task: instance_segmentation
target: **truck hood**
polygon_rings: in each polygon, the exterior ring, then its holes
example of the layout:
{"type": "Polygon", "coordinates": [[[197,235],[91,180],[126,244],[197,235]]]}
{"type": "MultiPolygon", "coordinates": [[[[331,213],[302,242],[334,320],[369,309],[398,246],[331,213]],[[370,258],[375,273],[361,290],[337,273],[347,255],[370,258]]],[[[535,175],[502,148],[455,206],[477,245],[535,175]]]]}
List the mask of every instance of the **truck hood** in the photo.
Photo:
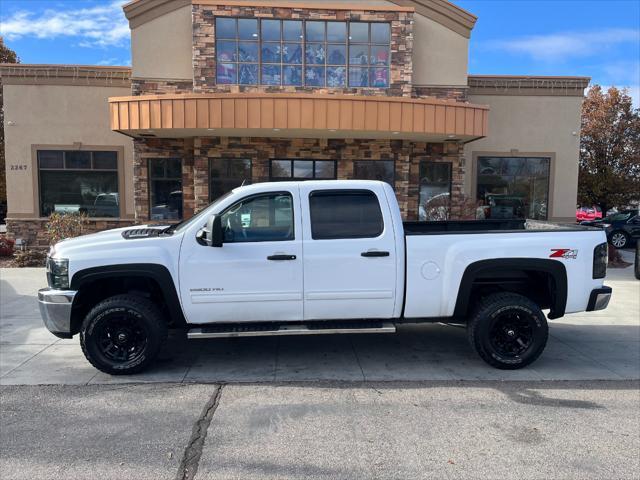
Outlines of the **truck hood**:
{"type": "Polygon", "coordinates": [[[169,225],[137,225],[137,226],[118,228],[85,235],[60,241],[53,246],[50,255],[57,258],[67,258],[74,253],[88,249],[95,251],[103,249],[110,249],[114,247],[120,247],[131,242],[145,242],[145,240],[154,239],[158,241],[160,233],[169,225]]]}

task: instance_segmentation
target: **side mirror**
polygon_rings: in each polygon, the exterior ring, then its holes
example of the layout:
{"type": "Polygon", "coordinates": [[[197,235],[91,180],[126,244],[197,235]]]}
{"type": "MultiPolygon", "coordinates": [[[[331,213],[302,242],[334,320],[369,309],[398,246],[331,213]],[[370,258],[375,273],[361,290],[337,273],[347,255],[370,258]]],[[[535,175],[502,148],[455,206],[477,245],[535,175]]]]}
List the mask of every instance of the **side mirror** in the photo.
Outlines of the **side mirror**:
{"type": "Polygon", "coordinates": [[[223,233],[221,221],[221,216],[216,214],[212,214],[209,218],[207,222],[206,231],[206,236],[204,240],[206,244],[211,247],[223,247],[223,233]]]}

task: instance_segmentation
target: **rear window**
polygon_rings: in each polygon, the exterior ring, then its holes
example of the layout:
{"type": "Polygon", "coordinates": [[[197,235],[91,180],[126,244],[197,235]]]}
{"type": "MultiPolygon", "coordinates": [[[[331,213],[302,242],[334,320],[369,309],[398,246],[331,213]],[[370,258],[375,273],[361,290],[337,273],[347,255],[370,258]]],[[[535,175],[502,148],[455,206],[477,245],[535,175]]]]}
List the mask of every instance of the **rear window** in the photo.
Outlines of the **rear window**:
{"type": "Polygon", "coordinates": [[[377,197],[371,190],[342,190],[340,191],[320,191],[312,192],[309,197],[312,238],[315,240],[330,239],[359,238],[370,238],[377,237],[383,232],[384,226],[382,215],[377,197]]]}

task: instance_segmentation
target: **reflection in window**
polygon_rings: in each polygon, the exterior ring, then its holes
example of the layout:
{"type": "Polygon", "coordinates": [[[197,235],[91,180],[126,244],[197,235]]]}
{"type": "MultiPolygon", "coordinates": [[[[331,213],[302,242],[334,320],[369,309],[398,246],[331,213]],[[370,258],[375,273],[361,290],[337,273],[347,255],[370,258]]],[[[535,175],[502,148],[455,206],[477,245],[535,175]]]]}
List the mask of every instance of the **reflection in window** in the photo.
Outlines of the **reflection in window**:
{"type": "Polygon", "coordinates": [[[251,159],[234,159],[210,158],[209,163],[210,181],[209,200],[213,201],[235,188],[251,182],[251,159]]]}
{"type": "Polygon", "coordinates": [[[308,86],[323,87],[370,87],[385,88],[389,86],[390,43],[391,35],[389,23],[347,22],[308,20],[242,19],[219,17],[215,20],[217,84],[308,86]]]}
{"type": "Polygon", "coordinates": [[[547,219],[550,162],[550,158],[498,157],[479,157],[477,161],[477,186],[478,218],[518,218],[547,219]]]}
{"type": "Polygon", "coordinates": [[[181,158],[160,158],[158,159],[148,159],[148,165],[149,175],[150,207],[151,211],[150,216],[150,220],[178,220],[182,218],[183,206],[181,163],[181,158]]]}
{"type": "Polygon", "coordinates": [[[315,179],[336,179],[336,161],[332,160],[293,160],[284,159],[280,160],[271,160],[270,165],[270,181],[306,180],[315,179]]]}
{"type": "Polygon", "coordinates": [[[379,236],[384,231],[384,224],[378,200],[374,193],[366,190],[344,191],[328,191],[312,192],[309,198],[312,236],[314,240],[349,238],[371,238],[379,236]]]}
{"type": "Polygon", "coordinates": [[[353,178],[363,180],[377,180],[386,182],[393,186],[394,186],[394,180],[395,176],[394,169],[394,160],[374,160],[368,161],[354,161],[354,173],[353,178]]]}
{"type": "Polygon", "coordinates": [[[108,217],[115,218],[120,217],[117,164],[117,151],[85,151],[41,150],[37,152],[39,180],[40,212],[41,216],[47,216],[54,212],[63,213],[82,213],[92,217],[108,217]]]}
{"type": "Polygon", "coordinates": [[[425,161],[420,163],[419,174],[419,208],[418,217],[419,221],[436,220],[449,220],[451,185],[451,163],[437,162],[427,162],[425,161]]]}
{"type": "Polygon", "coordinates": [[[274,193],[257,196],[242,200],[228,208],[222,215],[221,221],[225,243],[257,242],[264,241],[286,241],[294,239],[293,209],[291,195],[287,193],[274,193]]]}

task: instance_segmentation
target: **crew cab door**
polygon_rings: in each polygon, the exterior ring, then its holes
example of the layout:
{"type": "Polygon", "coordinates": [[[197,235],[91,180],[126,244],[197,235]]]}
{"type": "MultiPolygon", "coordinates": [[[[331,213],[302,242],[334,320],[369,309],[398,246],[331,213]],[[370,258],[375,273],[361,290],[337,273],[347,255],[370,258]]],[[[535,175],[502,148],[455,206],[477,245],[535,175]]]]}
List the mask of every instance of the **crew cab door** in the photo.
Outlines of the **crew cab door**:
{"type": "Polygon", "coordinates": [[[396,296],[396,282],[397,254],[391,216],[382,186],[378,185],[365,188],[345,189],[318,188],[316,184],[301,184],[300,193],[305,216],[304,227],[304,319],[315,319],[392,318],[396,296]]]}
{"type": "Polygon", "coordinates": [[[280,190],[275,183],[273,191],[250,195],[236,201],[221,213],[224,242],[222,247],[213,247],[202,245],[195,238],[185,238],[181,252],[180,267],[180,289],[188,323],[238,322],[280,320],[301,320],[303,315],[302,240],[298,187],[280,190]]]}

